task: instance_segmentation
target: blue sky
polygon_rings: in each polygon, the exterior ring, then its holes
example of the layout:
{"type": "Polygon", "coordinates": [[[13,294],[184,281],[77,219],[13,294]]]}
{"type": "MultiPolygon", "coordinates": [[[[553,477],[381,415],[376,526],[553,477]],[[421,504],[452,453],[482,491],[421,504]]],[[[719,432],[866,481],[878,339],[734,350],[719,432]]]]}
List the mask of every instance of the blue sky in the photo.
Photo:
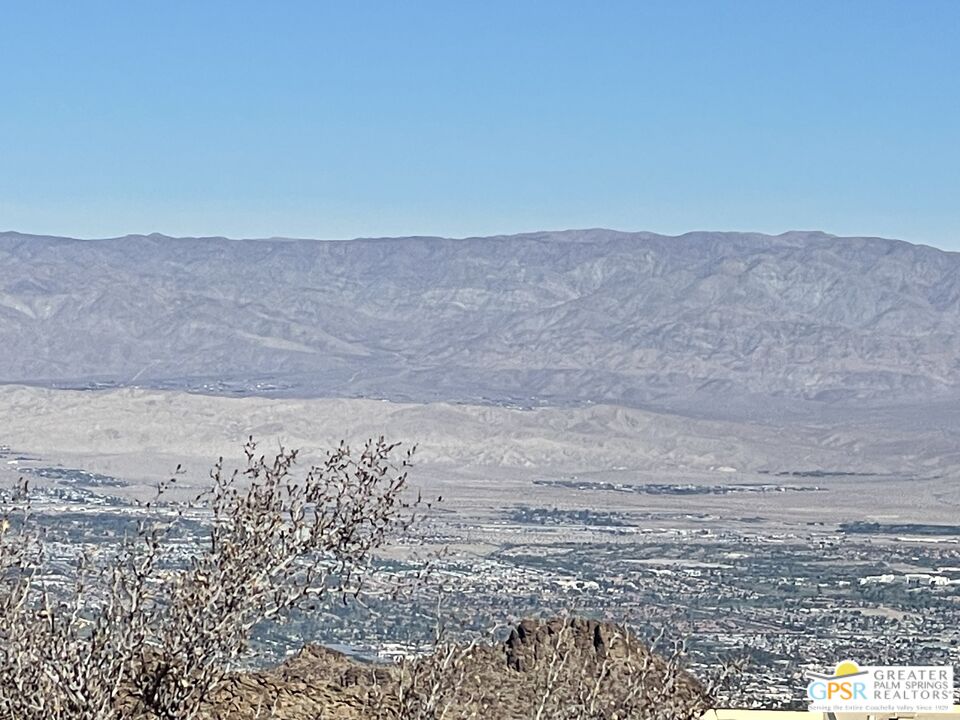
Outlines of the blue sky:
{"type": "Polygon", "coordinates": [[[563,2],[426,2],[215,1],[109,2],[0,1],[0,229],[91,237],[156,231],[179,235],[342,237],[417,234],[467,235],[597,226],[676,233],[694,229],[754,230],[821,229],[839,234],[879,234],[960,250],[960,2],[911,1],[563,2]]]}

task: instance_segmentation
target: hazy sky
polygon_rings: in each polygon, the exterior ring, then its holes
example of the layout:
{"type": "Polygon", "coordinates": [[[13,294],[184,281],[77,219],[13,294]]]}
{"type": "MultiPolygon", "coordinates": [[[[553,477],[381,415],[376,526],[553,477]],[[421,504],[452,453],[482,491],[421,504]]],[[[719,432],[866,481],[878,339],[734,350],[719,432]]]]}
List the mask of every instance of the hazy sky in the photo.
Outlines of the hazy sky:
{"type": "Polygon", "coordinates": [[[620,2],[309,1],[8,2],[0,4],[0,228],[90,237],[154,231],[194,235],[342,237],[413,234],[465,235],[595,226],[677,233],[693,229],[760,230],[821,229],[840,234],[878,234],[960,250],[960,1],[807,1],[620,2]]]}

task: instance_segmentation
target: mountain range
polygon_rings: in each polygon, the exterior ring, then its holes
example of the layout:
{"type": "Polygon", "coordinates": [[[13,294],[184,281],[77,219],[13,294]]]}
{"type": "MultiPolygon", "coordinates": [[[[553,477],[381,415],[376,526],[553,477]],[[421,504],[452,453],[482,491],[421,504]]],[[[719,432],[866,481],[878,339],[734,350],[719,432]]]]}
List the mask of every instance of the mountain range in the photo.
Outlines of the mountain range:
{"type": "Polygon", "coordinates": [[[960,255],[894,240],[796,232],[773,236],[751,233],[694,232],[674,237],[596,229],[461,239],[418,237],[340,241],[176,238],[153,234],[92,241],[0,232],[0,382],[72,387],[141,386],[225,393],[491,403],[519,406],[606,403],[635,406],[761,407],[794,403],[826,405],[939,401],[960,394],[960,255]]]}

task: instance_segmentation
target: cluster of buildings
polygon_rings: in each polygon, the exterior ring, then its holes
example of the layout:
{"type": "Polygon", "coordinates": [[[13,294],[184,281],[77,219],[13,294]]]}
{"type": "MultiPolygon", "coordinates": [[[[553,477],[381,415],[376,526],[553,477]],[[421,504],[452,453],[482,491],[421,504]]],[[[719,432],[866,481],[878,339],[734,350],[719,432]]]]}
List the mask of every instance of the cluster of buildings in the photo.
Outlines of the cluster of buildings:
{"type": "MultiPolygon", "coordinates": [[[[947,534],[918,541],[862,531],[851,533],[820,523],[767,523],[755,518],[723,519],[708,513],[696,515],[581,512],[509,508],[473,522],[458,516],[438,521],[426,545],[451,550],[436,560],[430,583],[443,594],[442,610],[462,632],[479,632],[533,615],[582,615],[622,622],[653,638],[665,630],[668,638],[686,641],[689,667],[696,673],[708,674],[725,658],[742,655],[749,661],[727,699],[739,706],[802,708],[805,672],[824,670],[844,658],[864,664],[944,664],[960,662],[960,555],[956,538],[947,534]]],[[[414,594],[405,598],[375,599],[364,608],[337,607],[262,631],[260,643],[280,654],[309,641],[323,642],[373,657],[419,650],[436,620],[436,602],[414,594]]],[[[82,543],[120,535],[134,508],[103,492],[107,479],[97,477],[97,493],[84,485],[92,478],[53,473],[35,505],[35,511],[77,526],[70,536],[82,543]]],[[[387,576],[417,575],[417,564],[384,563],[387,576]]],[[[53,565],[67,567],[76,550],[64,545],[62,563],[53,558],[53,565]]],[[[190,542],[186,539],[172,551],[188,556],[190,542]]]]}

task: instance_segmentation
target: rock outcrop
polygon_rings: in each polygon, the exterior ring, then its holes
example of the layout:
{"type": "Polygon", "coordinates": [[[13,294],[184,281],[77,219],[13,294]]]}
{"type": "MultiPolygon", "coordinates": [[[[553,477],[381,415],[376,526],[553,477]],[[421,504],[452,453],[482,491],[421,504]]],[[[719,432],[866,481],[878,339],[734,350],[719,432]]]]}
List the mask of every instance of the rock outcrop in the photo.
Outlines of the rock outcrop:
{"type": "Polygon", "coordinates": [[[685,719],[700,717],[710,702],[702,684],[669,660],[654,653],[622,627],[583,619],[523,620],[502,644],[440,645],[433,654],[391,665],[364,664],[320,646],[308,646],[283,664],[266,671],[237,673],[219,690],[207,716],[232,720],[268,717],[278,720],[352,720],[356,718],[411,720],[422,718],[484,718],[488,720],[524,720],[535,717],[568,720],[607,720],[649,717],[685,719]]]}

